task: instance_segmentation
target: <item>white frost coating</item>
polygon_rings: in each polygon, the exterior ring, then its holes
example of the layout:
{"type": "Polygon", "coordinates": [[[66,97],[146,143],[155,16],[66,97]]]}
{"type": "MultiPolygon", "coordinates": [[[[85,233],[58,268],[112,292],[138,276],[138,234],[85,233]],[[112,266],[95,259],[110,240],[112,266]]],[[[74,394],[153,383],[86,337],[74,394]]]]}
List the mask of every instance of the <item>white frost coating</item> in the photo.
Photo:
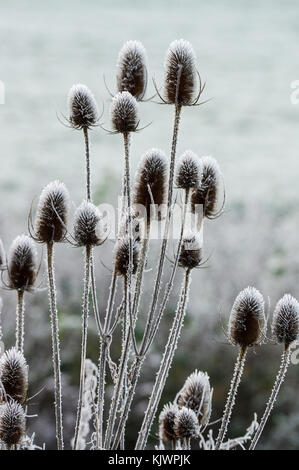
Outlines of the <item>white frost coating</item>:
{"type": "Polygon", "coordinates": [[[112,100],[110,111],[112,119],[117,118],[123,120],[128,119],[128,115],[133,116],[136,121],[136,126],[137,124],[138,107],[136,99],[129,92],[125,91],[124,92],[120,92],[115,95],[112,100]]]}
{"type": "Polygon", "coordinates": [[[196,154],[191,150],[186,150],[181,156],[178,162],[177,167],[176,175],[177,187],[197,187],[199,186],[202,174],[202,162],[196,154]]]}
{"type": "Polygon", "coordinates": [[[171,57],[174,54],[180,57],[184,62],[186,61],[195,68],[196,66],[196,56],[193,48],[190,42],[186,40],[182,39],[178,39],[180,40],[175,40],[170,44],[166,54],[165,65],[166,70],[169,66],[169,61],[172,60],[171,57]]]}
{"type": "Polygon", "coordinates": [[[187,251],[187,250],[191,250],[193,251],[202,249],[203,244],[201,234],[199,233],[190,231],[185,234],[184,233],[183,244],[183,249],[187,251]]]}
{"type": "Polygon", "coordinates": [[[279,343],[286,342],[292,342],[298,340],[299,324],[299,303],[294,297],[289,294],[285,294],[278,302],[275,308],[273,315],[272,331],[275,338],[279,343]]]}
{"type": "MultiPolygon", "coordinates": [[[[147,56],[146,55],[146,51],[143,45],[140,41],[132,40],[130,40],[125,42],[121,49],[119,53],[117,64],[117,67],[120,68],[129,55],[135,56],[138,60],[143,67],[146,67],[147,56]]],[[[133,67],[132,72],[134,72],[134,68],[133,67]]]]}
{"type": "Polygon", "coordinates": [[[199,428],[198,427],[198,420],[197,416],[193,410],[186,407],[182,407],[176,415],[174,422],[174,430],[177,438],[181,439],[188,439],[197,436],[199,428]]]}
{"type": "Polygon", "coordinates": [[[86,85],[78,83],[80,84],[74,84],[69,91],[67,101],[69,109],[70,115],[71,117],[73,113],[74,105],[83,105],[79,107],[82,114],[88,121],[92,120],[97,119],[98,113],[98,109],[96,101],[94,96],[90,89],[86,85]]]}
{"type": "Polygon", "coordinates": [[[24,234],[16,237],[13,241],[10,247],[8,254],[8,265],[10,265],[11,261],[16,261],[17,259],[20,263],[22,261],[23,257],[30,253],[32,257],[32,265],[37,265],[37,253],[35,245],[31,238],[24,234]]]}
{"type": "Polygon", "coordinates": [[[58,180],[54,180],[56,181],[51,182],[43,189],[39,199],[37,210],[37,221],[45,205],[48,204],[49,200],[53,200],[59,197],[63,200],[64,207],[67,214],[68,214],[70,203],[70,196],[68,191],[64,183],[63,183],[58,180]]]}
{"type": "Polygon", "coordinates": [[[191,375],[187,378],[183,387],[176,397],[176,401],[179,401],[179,403],[183,403],[186,407],[191,408],[197,414],[199,423],[201,425],[207,425],[209,420],[211,411],[212,391],[210,386],[209,377],[207,373],[195,370],[191,375]]]}
{"type": "Polygon", "coordinates": [[[74,216],[74,225],[79,232],[78,235],[80,239],[80,231],[85,232],[81,234],[84,235],[87,229],[90,232],[94,232],[98,245],[104,241],[105,233],[105,229],[103,223],[103,218],[102,214],[98,208],[92,203],[88,201],[83,201],[80,206],[76,210],[74,216]]]}
{"type": "Polygon", "coordinates": [[[6,263],[6,257],[3,243],[1,239],[0,240],[0,270],[4,268],[6,263]]]}
{"type": "Polygon", "coordinates": [[[205,156],[200,158],[201,161],[203,174],[208,173],[212,173],[214,177],[217,181],[217,183],[219,183],[222,175],[219,165],[216,159],[210,156],[205,156]]]}

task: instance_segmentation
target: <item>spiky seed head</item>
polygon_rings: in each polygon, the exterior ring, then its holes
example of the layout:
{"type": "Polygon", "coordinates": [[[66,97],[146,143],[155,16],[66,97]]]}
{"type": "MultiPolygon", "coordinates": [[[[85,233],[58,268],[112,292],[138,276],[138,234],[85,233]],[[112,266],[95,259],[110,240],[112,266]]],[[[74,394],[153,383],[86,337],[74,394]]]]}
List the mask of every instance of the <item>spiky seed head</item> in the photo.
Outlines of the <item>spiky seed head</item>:
{"type": "Polygon", "coordinates": [[[26,422],[25,413],[21,405],[14,400],[10,400],[0,407],[0,440],[6,444],[9,448],[20,443],[25,433],[25,428],[26,422]]]}
{"type": "Polygon", "coordinates": [[[75,213],[74,220],[74,238],[78,246],[97,246],[103,243],[105,239],[105,231],[103,225],[103,220],[102,215],[97,207],[92,203],[87,201],[83,201],[81,205],[77,209],[75,213]]]}
{"type": "Polygon", "coordinates": [[[177,405],[172,403],[169,403],[164,406],[160,414],[159,419],[159,436],[162,441],[166,442],[173,441],[177,438],[174,429],[175,419],[179,409],[177,405]]]}
{"type": "Polygon", "coordinates": [[[201,160],[202,172],[202,176],[201,181],[199,187],[194,189],[191,196],[191,203],[193,212],[195,211],[196,205],[202,206],[204,218],[214,217],[217,213],[217,207],[218,203],[221,180],[221,172],[219,166],[217,162],[214,158],[210,157],[203,157],[201,160]]]}
{"type": "Polygon", "coordinates": [[[180,106],[187,105],[191,105],[194,97],[194,93],[196,86],[196,60],[194,51],[191,44],[185,40],[182,39],[173,41],[170,45],[166,55],[165,66],[165,87],[166,99],[169,104],[176,104],[180,106]]]}
{"type": "Polygon", "coordinates": [[[211,409],[211,389],[209,380],[209,376],[205,373],[200,371],[195,370],[187,379],[182,389],[179,393],[177,398],[177,402],[179,407],[185,407],[193,410],[198,417],[198,424],[202,426],[207,425],[210,417],[211,409]]]}
{"type": "Polygon", "coordinates": [[[262,294],[256,289],[252,287],[248,287],[241,291],[235,300],[230,316],[229,323],[229,337],[232,343],[238,345],[242,348],[250,347],[261,343],[265,334],[266,324],[264,309],[264,302],[262,294]]]}
{"type": "Polygon", "coordinates": [[[179,266],[186,269],[191,269],[195,268],[199,266],[202,260],[202,243],[201,238],[199,233],[190,231],[192,232],[185,234],[183,239],[179,261],[179,266]]]}
{"type": "Polygon", "coordinates": [[[117,64],[117,87],[119,92],[127,91],[138,100],[140,100],[144,97],[147,85],[146,51],[141,43],[142,42],[129,40],[125,43],[120,51],[117,64]]]}
{"type": "Polygon", "coordinates": [[[182,407],[177,413],[175,418],[174,429],[177,439],[188,439],[196,437],[198,433],[198,419],[195,413],[192,409],[188,409],[187,407],[182,407]]]}
{"type": "Polygon", "coordinates": [[[197,155],[191,150],[186,150],[182,155],[178,162],[176,174],[176,184],[178,188],[187,189],[196,188],[199,186],[201,177],[201,161],[197,155]]]}
{"type": "Polygon", "coordinates": [[[159,206],[166,203],[167,168],[167,158],[163,151],[153,148],[145,153],[142,157],[137,170],[135,178],[135,187],[133,199],[134,204],[143,206],[146,210],[146,214],[148,219],[156,212],[151,209],[152,205],[159,206]]]}
{"type": "Polygon", "coordinates": [[[278,302],[275,308],[273,317],[272,330],[274,337],[278,343],[283,343],[287,349],[293,342],[298,341],[299,331],[299,304],[297,300],[289,294],[285,294],[278,302]]]}
{"type": "Polygon", "coordinates": [[[98,117],[98,113],[97,104],[94,97],[92,93],[86,85],[80,84],[74,84],[71,88],[68,95],[69,115],[69,121],[73,128],[80,130],[83,129],[89,129],[97,124],[98,117]]]}
{"type": "Polygon", "coordinates": [[[22,404],[26,401],[28,389],[28,367],[25,359],[22,353],[14,347],[9,350],[5,352],[2,356],[0,360],[0,381],[2,384],[8,397],[8,398],[12,399],[21,404],[22,404]]]}
{"type": "Polygon", "coordinates": [[[37,274],[37,253],[33,242],[27,235],[23,235],[16,237],[12,243],[8,253],[8,266],[9,288],[22,291],[30,291],[34,286],[37,274]]]}
{"type": "MultiPolygon", "coordinates": [[[[115,268],[116,275],[121,276],[125,276],[128,274],[129,266],[130,245],[128,235],[126,237],[119,239],[116,244],[114,256],[115,268]]],[[[133,241],[133,261],[132,259],[133,270],[132,274],[136,273],[137,269],[139,254],[139,247],[137,243],[133,241]]]]}
{"type": "MultiPolygon", "coordinates": [[[[140,243],[140,242],[143,237],[143,229],[138,218],[135,214],[131,215],[132,235],[133,239],[135,243],[140,243]]],[[[119,238],[124,238],[128,236],[129,235],[128,230],[129,226],[128,215],[125,215],[122,220],[119,229],[119,238]]]]}
{"type": "Polygon", "coordinates": [[[36,237],[39,242],[43,243],[58,242],[62,242],[65,238],[67,230],[66,227],[68,219],[69,209],[69,193],[64,184],[58,181],[55,181],[48,184],[43,190],[40,197],[36,213],[35,226],[36,237]]]}
{"type": "Polygon", "coordinates": [[[112,101],[111,108],[111,116],[113,128],[116,132],[125,134],[136,131],[139,123],[137,102],[135,98],[127,91],[123,91],[116,94],[112,101]]]}

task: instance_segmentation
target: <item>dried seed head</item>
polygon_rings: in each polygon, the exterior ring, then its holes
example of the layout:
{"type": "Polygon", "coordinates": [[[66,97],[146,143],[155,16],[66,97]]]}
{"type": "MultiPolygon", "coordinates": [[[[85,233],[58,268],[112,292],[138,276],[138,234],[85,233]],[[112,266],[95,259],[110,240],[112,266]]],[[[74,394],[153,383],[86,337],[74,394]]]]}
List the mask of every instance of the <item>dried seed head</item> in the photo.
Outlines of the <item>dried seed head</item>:
{"type": "Polygon", "coordinates": [[[229,321],[229,336],[232,343],[238,345],[243,348],[253,346],[262,342],[264,334],[265,334],[266,322],[264,311],[264,302],[263,297],[259,291],[252,287],[248,287],[240,292],[233,305],[229,321]]]}
{"type": "Polygon", "coordinates": [[[278,343],[284,343],[286,348],[290,346],[290,344],[298,340],[299,332],[299,304],[297,300],[289,294],[285,294],[278,302],[274,311],[272,328],[273,334],[275,338],[278,343]]]}
{"type": "Polygon", "coordinates": [[[127,41],[123,46],[119,54],[117,66],[117,87],[119,92],[127,91],[138,100],[142,100],[145,94],[147,83],[146,53],[140,41],[127,41]]]}
{"type": "Polygon", "coordinates": [[[6,265],[6,256],[3,243],[1,239],[0,240],[0,271],[5,269],[6,265]]]}
{"type": "Polygon", "coordinates": [[[138,114],[137,101],[128,91],[124,91],[119,93],[113,98],[111,106],[111,114],[112,124],[115,131],[121,133],[125,134],[136,131],[139,123],[138,114]]]}
{"type": "MultiPolygon", "coordinates": [[[[134,242],[139,243],[143,237],[143,231],[141,223],[140,225],[140,221],[135,215],[131,216],[132,231],[132,235],[134,242]]],[[[122,220],[120,225],[119,232],[119,238],[124,238],[128,236],[129,235],[128,230],[128,216],[126,215],[122,220]]]]}
{"type": "MultiPolygon", "coordinates": [[[[121,276],[125,276],[128,274],[129,266],[129,237],[125,237],[118,240],[116,244],[114,258],[116,275],[121,276]]],[[[132,262],[133,266],[133,274],[135,274],[137,270],[138,261],[139,253],[139,247],[137,243],[133,242],[133,258],[132,262]]]]}
{"type": "Polygon", "coordinates": [[[74,220],[74,238],[78,246],[97,246],[103,243],[105,239],[105,231],[103,226],[102,215],[99,210],[95,205],[90,202],[84,201],[77,209],[75,213],[74,220]]]}
{"type": "Polygon", "coordinates": [[[33,242],[27,235],[22,235],[15,238],[10,248],[8,255],[8,266],[9,288],[22,291],[30,291],[34,286],[37,275],[37,253],[33,242]]]}
{"type": "Polygon", "coordinates": [[[197,155],[190,150],[186,150],[183,154],[180,159],[177,166],[176,180],[176,184],[178,188],[186,189],[195,188],[199,187],[201,176],[201,161],[197,155]]]}
{"type": "Polygon", "coordinates": [[[175,419],[179,409],[177,405],[172,403],[169,403],[164,406],[160,414],[159,419],[159,435],[160,439],[166,442],[172,441],[176,439],[176,435],[174,429],[175,419]]]}
{"type": "Polygon", "coordinates": [[[26,422],[25,417],[25,413],[21,405],[13,400],[11,400],[0,407],[0,440],[4,442],[9,448],[12,446],[20,443],[25,433],[25,428],[26,422]]]}
{"type": "Polygon", "coordinates": [[[167,164],[167,159],[164,153],[158,149],[151,149],[143,155],[139,164],[135,179],[135,188],[133,200],[134,204],[143,206],[146,210],[146,214],[148,218],[156,212],[150,208],[153,205],[159,206],[166,203],[167,164]]]}
{"type": "Polygon", "coordinates": [[[197,205],[203,207],[203,214],[205,218],[214,217],[217,213],[217,208],[219,196],[220,183],[221,179],[221,173],[218,164],[214,158],[210,157],[205,157],[201,159],[202,167],[202,176],[200,184],[198,188],[194,190],[191,196],[192,209],[194,213],[197,205]]]}
{"type": "Polygon", "coordinates": [[[181,407],[176,415],[175,419],[174,428],[175,434],[178,439],[187,439],[192,438],[197,436],[198,432],[198,419],[194,411],[185,407],[181,407]]]}
{"type": "Polygon", "coordinates": [[[0,381],[2,384],[8,397],[8,398],[12,399],[21,404],[23,404],[27,398],[28,384],[28,369],[26,361],[22,353],[15,348],[12,348],[3,354],[0,360],[0,381]]]}
{"type": "Polygon", "coordinates": [[[69,92],[68,99],[70,118],[69,116],[69,121],[73,128],[80,130],[83,129],[88,129],[96,125],[98,118],[98,114],[97,105],[94,97],[91,91],[84,85],[80,84],[76,84],[71,87],[69,92]]]}
{"type": "Polygon", "coordinates": [[[191,269],[195,268],[199,266],[202,260],[202,243],[201,238],[199,233],[195,232],[190,232],[184,236],[182,244],[181,251],[179,259],[179,266],[186,269],[191,269]]]}
{"type": "Polygon", "coordinates": [[[182,389],[179,393],[177,398],[177,402],[179,407],[185,407],[193,410],[198,417],[198,424],[202,426],[207,425],[210,417],[211,409],[211,390],[210,386],[209,377],[206,373],[195,370],[187,379],[182,389]]]}
{"type": "Polygon", "coordinates": [[[196,64],[195,66],[196,58],[192,46],[188,41],[181,39],[180,40],[176,40],[171,43],[167,52],[165,64],[165,89],[167,102],[170,104],[185,105],[191,105],[193,100],[196,83],[196,64]]]}
{"type": "Polygon", "coordinates": [[[58,181],[55,181],[48,184],[43,190],[40,197],[36,216],[35,225],[36,237],[38,241],[42,243],[59,242],[63,241],[65,239],[67,222],[69,209],[69,194],[64,184],[58,181]]]}

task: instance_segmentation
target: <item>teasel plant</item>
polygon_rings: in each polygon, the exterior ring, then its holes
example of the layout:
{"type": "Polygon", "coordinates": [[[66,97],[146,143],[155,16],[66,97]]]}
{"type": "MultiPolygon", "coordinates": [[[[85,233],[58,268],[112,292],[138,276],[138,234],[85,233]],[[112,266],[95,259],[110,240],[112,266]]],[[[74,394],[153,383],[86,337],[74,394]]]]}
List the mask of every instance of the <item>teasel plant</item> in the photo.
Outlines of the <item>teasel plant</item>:
{"type": "Polygon", "coordinates": [[[46,245],[47,256],[46,254],[47,264],[49,303],[53,359],[54,377],[54,394],[55,398],[54,403],[55,407],[56,427],[56,437],[58,450],[64,450],[63,429],[62,402],[61,367],[60,353],[59,330],[54,263],[54,244],[66,241],[70,199],[68,191],[63,183],[55,181],[48,184],[43,190],[40,196],[37,208],[34,224],[29,216],[29,228],[31,236],[36,242],[46,245]]]}
{"type": "Polygon", "coordinates": [[[235,403],[237,394],[243,373],[248,349],[254,346],[262,344],[263,340],[265,339],[267,322],[266,321],[264,309],[264,300],[262,294],[256,288],[248,287],[240,292],[233,305],[230,316],[228,330],[228,336],[231,343],[239,347],[239,352],[235,366],[234,372],[223,415],[220,427],[216,441],[215,450],[219,450],[225,438],[235,403]]]}
{"type": "Polygon", "coordinates": [[[299,304],[297,300],[289,294],[285,294],[278,302],[274,311],[272,326],[272,332],[274,340],[278,343],[283,345],[283,350],[280,368],[275,380],[265,411],[248,450],[254,450],[259,441],[259,440],[268,420],[272,410],[277,400],[278,395],[285,378],[290,363],[291,351],[291,346],[299,339],[299,304]]]}
{"type": "Polygon", "coordinates": [[[25,412],[23,408],[16,400],[10,399],[3,404],[0,409],[0,442],[3,442],[8,450],[16,450],[19,443],[20,444],[25,434],[26,424],[26,417],[25,412]]]}
{"type": "Polygon", "coordinates": [[[0,359],[0,382],[6,394],[0,392],[0,403],[9,399],[14,401],[22,405],[26,402],[28,391],[28,368],[26,360],[23,354],[14,347],[4,352],[0,359]]]}

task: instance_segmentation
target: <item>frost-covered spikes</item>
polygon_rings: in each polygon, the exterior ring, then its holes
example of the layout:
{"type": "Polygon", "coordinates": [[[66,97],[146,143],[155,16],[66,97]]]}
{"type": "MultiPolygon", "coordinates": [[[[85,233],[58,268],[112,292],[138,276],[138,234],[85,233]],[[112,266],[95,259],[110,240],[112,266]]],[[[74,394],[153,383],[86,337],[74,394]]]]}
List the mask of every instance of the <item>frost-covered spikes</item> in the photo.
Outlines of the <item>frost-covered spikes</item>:
{"type": "Polygon", "coordinates": [[[15,348],[12,348],[3,354],[0,360],[0,380],[5,390],[7,397],[14,400],[22,405],[26,401],[28,389],[28,367],[25,359],[22,353],[15,348]]]}
{"type": "Polygon", "coordinates": [[[209,376],[205,373],[200,371],[195,370],[187,379],[182,389],[179,393],[176,400],[179,407],[185,407],[190,409],[194,411],[198,418],[198,424],[202,426],[206,426],[209,421],[211,410],[211,394],[212,394],[209,380],[209,376]]]}
{"type": "Polygon", "coordinates": [[[10,248],[8,255],[8,268],[9,288],[24,292],[25,291],[31,291],[33,288],[36,280],[38,268],[37,267],[37,253],[33,242],[27,235],[22,235],[15,238],[10,248]]]}
{"type": "Polygon", "coordinates": [[[112,101],[110,112],[111,112],[111,116],[113,128],[114,132],[120,133],[127,134],[131,132],[135,132],[137,130],[139,122],[138,115],[137,101],[128,91],[124,91],[116,94],[112,101]]]}
{"type": "Polygon", "coordinates": [[[197,437],[198,433],[198,419],[194,411],[183,406],[177,413],[175,418],[174,429],[176,437],[181,440],[193,438],[197,437]]]}
{"type": "Polygon", "coordinates": [[[140,41],[130,41],[125,43],[120,51],[117,64],[117,88],[119,92],[127,91],[138,100],[142,100],[145,94],[147,85],[146,51],[140,41]]]}
{"type": "Polygon", "coordinates": [[[201,173],[202,172],[201,165],[201,161],[197,155],[191,150],[186,150],[182,155],[179,161],[177,166],[176,177],[176,184],[178,188],[186,189],[196,188],[200,185],[201,173]]]}
{"type": "Polygon", "coordinates": [[[80,84],[76,84],[71,87],[68,95],[69,115],[69,121],[72,127],[79,130],[84,129],[89,129],[97,124],[98,118],[98,111],[96,102],[94,97],[92,93],[87,86],[80,84]]]}
{"type": "Polygon", "coordinates": [[[196,268],[201,265],[202,259],[202,243],[201,238],[199,233],[195,232],[192,232],[185,234],[183,239],[182,244],[181,250],[179,258],[179,266],[186,269],[192,269],[196,268]]]}
{"type": "Polygon", "coordinates": [[[264,310],[264,302],[263,297],[259,291],[252,287],[248,287],[240,292],[235,301],[232,308],[229,321],[229,337],[231,342],[238,345],[242,348],[250,347],[261,343],[264,338],[266,326],[266,322],[264,310]]]}
{"type": "MultiPolygon", "coordinates": [[[[134,241],[134,243],[140,243],[143,237],[143,228],[138,217],[136,215],[132,215],[134,216],[131,216],[131,223],[132,237],[134,241]]],[[[129,233],[129,226],[128,215],[125,215],[122,220],[119,229],[119,238],[122,239],[128,237],[129,233]]]]}
{"type": "MultiPolygon", "coordinates": [[[[126,237],[119,239],[116,244],[114,256],[115,270],[116,275],[121,276],[127,276],[129,271],[130,246],[129,237],[126,237]]],[[[133,241],[133,255],[132,264],[133,268],[132,270],[132,274],[135,274],[137,270],[139,254],[139,245],[133,241]]]]}
{"type": "Polygon", "coordinates": [[[179,409],[177,405],[172,403],[169,403],[164,406],[160,414],[159,419],[159,435],[160,439],[164,442],[171,442],[176,440],[176,434],[174,429],[175,421],[179,409]]]}
{"type": "Polygon", "coordinates": [[[55,181],[48,184],[43,190],[40,197],[37,209],[35,224],[35,234],[34,238],[41,243],[61,242],[64,241],[67,231],[66,227],[68,219],[69,209],[69,194],[64,184],[58,181],[55,181]]]}
{"type": "Polygon", "coordinates": [[[299,329],[299,304],[297,300],[289,294],[285,294],[278,302],[274,311],[272,327],[273,336],[278,343],[283,343],[287,349],[293,342],[298,341],[299,329]]]}
{"type": "Polygon", "coordinates": [[[221,178],[221,172],[219,166],[217,162],[214,158],[210,157],[203,157],[201,160],[202,172],[202,176],[201,181],[199,187],[194,189],[191,196],[191,203],[193,212],[198,211],[198,207],[202,207],[203,212],[203,216],[207,218],[212,218],[216,217],[220,213],[223,208],[219,211],[217,207],[218,205],[220,188],[221,178]]]}
{"type": "Polygon", "coordinates": [[[20,404],[13,400],[10,400],[0,407],[0,440],[6,444],[9,449],[13,446],[19,444],[24,436],[25,432],[26,419],[24,410],[20,404]]]}
{"type": "Polygon", "coordinates": [[[102,215],[97,207],[93,204],[91,202],[83,201],[76,211],[74,218],[74,238],[76,242],[77,246],[98,246],[102,244],[105,240],[105,231],[103,225],[103,220],[102,215]]]}
{"type": "Polygon", "coordinates": [[[6,256],[4,246],[2,241],[0,238],[0,271],[2,271],[6,269],[6,256]]]}

